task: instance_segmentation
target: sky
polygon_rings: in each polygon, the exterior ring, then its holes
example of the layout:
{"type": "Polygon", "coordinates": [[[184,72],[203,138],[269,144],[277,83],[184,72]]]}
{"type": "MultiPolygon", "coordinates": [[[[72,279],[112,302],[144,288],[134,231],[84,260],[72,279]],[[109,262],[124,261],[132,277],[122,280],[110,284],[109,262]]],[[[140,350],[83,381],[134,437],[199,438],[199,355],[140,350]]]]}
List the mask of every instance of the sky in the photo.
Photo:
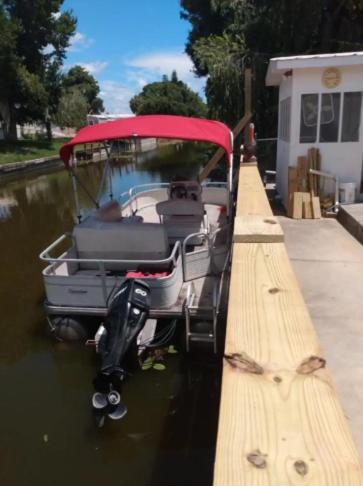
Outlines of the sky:
{"type": "Polygon", "coordinates": [[[86,68],[98,81],[101,91],[100,95],[104,101],[106,112],[113,113],[130,113],[129,99],[140,92],[145,84],[160,80],[163,74],[170,75],[173,70],[177,71],[178,77],[203,97],[205,81],[196,77],[192,71],[193,63],[184,51],[190,24],[180,18],[180,0],[65,0],[61,10],[72,10],[78,21],[76,31],[71,40],[64,66],[66,70],[77,64],[86,68]]]}

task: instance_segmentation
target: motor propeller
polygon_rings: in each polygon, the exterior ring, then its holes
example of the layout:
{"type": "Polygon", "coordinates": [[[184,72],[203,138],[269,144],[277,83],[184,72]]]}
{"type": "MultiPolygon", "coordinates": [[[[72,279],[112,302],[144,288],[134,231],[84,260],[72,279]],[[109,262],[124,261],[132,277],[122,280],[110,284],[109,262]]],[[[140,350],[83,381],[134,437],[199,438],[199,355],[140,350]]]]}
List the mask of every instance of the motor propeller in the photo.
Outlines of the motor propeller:
{"type": "Polygon", "coordinates": [[[93,381],[95,392],[92,398],[92,406],[98,426],[103,426],[106,416],[115,421],[127,415],[127,408],[121,399],[122,384],[126,375],[123,365],[124,358],[131,345],[136,343],[137,336],[143,328],[147,319],[150,307],[150,287],[140,280],[128,279],[123,283],[110,302],[107,316],[104,324],[100,328],[96,335],[96,346],[102,361],[100,371],[93,381]]]}

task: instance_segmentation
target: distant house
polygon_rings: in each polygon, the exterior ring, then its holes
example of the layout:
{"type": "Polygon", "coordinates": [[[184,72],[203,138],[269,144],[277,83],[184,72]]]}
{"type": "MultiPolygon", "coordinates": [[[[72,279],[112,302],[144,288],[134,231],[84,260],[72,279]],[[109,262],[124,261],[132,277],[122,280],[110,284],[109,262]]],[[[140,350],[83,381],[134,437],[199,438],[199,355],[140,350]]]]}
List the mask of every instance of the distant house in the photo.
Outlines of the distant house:
{"type": "MultiPolygon", "coordinates": [[[[121,140],[113,143],[112,151],[116,154],[126,152],[143,152],[155,149],[157,146],[156,138],[140,139],[135,138],[128,140],[121,140]]],[[[106,122],[118,120],[120,119],[133,117],[136,115],[130,114],[102,114],[98,115],[92,114],[87,114],[87,125],[93,125],[106,122]]]]}
{"type": "Polygon", "coordinates": [[[356,182],[358,199],[363,199],[363,126],[362,121],[363,63],[363,52],[345,53],[298,56],[274,58],[270,60],[266,80],[266,86],[279,86],[279,111],[277,157],[277,188],[286,207],[288,192],[288,166],[296,166],[298,156],[306,155],[309,147],[318,147],[321,154],[321,170],[337,175],[340,182],[356,182]]]}
{"type": "Polygon", "coordinates": [[[118,120],[124,118],[128,118],[136,116],[132,114],[111,114],[105,113],[107,114],[88,114],[87,117],[87,125],[92,125],[105,122],[118,120]]]}

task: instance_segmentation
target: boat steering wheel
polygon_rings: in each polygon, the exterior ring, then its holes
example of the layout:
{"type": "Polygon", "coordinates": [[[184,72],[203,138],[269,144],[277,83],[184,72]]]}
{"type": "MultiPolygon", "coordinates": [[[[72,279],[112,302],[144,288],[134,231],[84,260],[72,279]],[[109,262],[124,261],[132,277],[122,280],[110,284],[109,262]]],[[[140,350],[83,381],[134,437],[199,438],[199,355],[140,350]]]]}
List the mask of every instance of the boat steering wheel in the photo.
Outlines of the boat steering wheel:
{"type": "Polygon", "coordinates": [[[175,185],[171,188],[170,195],[170,199],[187,199],[188,193],[187,189],[184,185],[178,184],[180,185],[175,185]]]}

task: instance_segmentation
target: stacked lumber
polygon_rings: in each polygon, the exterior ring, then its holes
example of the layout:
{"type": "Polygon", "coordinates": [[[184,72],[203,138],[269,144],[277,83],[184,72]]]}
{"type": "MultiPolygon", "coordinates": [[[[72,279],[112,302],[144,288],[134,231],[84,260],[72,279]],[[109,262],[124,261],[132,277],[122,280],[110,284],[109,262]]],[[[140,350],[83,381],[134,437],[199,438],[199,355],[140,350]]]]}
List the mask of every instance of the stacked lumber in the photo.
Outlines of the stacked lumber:
{"type": "Polygon", "coordinates": [[[320,185],[319,175],[311,174],[309,169],[320,170],[321,166],[321,159],[319,150],[315,148],[309,148],[307,156],[299,156],[297,160],[297,167],[288,167],[288,216],[297,219],[321,219],[320,185]]]}
{"type": "Polygon", "coordinates": [[[322,354],[316,334],[295,276],[284,244],[281,239],[281,230],[265,220],[276,221],[266,206],[265,192],[256,167],[245,167],[240,167],[235,231],[234,237],[220,409],[214,475],[214,486],[278,486],[291,485],[328,486],[357,486],[363,484],[363,478],[358,456],[347,421],[339,402],[332,379],[322,354]]]}

